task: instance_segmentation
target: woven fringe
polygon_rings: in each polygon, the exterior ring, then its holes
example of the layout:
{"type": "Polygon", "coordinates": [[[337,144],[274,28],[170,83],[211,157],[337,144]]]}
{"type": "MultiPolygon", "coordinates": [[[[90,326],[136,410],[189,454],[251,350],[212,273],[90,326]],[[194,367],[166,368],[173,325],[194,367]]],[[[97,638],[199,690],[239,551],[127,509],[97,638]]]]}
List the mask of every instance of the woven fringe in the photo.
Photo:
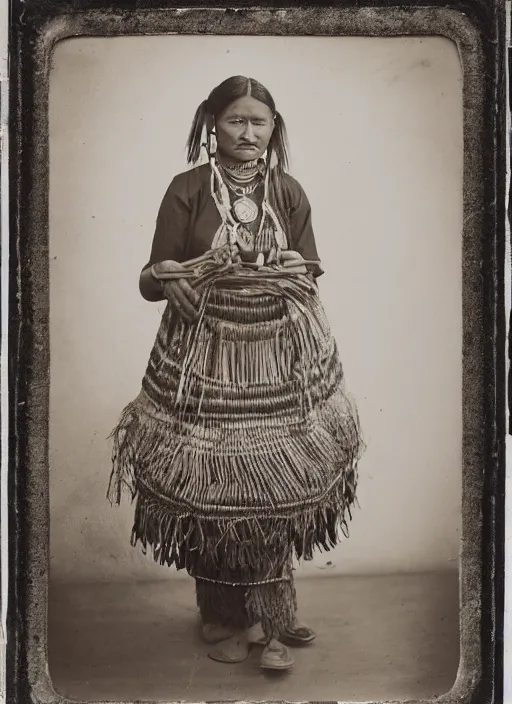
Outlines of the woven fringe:
{"type": "Polygon", "coordinates": [[[363,448],[357,410],[344,390],[342,365],[314,285],[306,276],[256,278],[247,288],[248,275],[239,273],[219,276],[208,271],[204,276],[199,321],[191,327],[176,319],[169,306],[165,311],[139,396],[126,407],[113,433],[112,472],[107,496],[117,504],[126,490],[136,505],[131,542],[151,552],[155,561],[217,582],[198,581],[198,599],[211,608],[218,607],[220,619],[228,616],[235,589],[242,589],[244,606],[236,618],[261,621],[267,635],[290,625],[296,607],[293,580],[275,581],[288,572],[291,555],[310,561],[315,550],[331,550],[348,532],[351,510],[356,500],[357,463],[363,448]],[[225,586],[240,574],[246,587],[225,586]]]}
{"type": "Polygon", "coordinates": [[[320,506],[265,518],[248,514],[244,517],[226,518],[199,516],[194,512],[184,513],[182,508],[169,501],[163,502],[139,484],[136,494],[135,516],[131,542],[133,546],[140,543],[144,552],[150,551],[154,560],[160,564],[188,570],[191,575],[198,574],[198,564],[202,555],[207,554],[216,566],[223,567],[229,582],[233,570],[241,569],[273,576],[292,550],[298,559],[312,560],[314,550],[328,551],[336,545],[343,536],[348,537],[348,521],[351,517],[350,505],[353,501],[354,477],[347,476],[346,481],[335,488],[320,506]],[[270,556],[277,556],[273,562],[270,556]]]}
{"type": "Polygon", "coordinates": [[[206,430],[196,427],[187,434],[179,434],[173,423],[155,416],[152,404],[143,394],[126,408],[113,435],[113,468],[108,494],[111,503],[119,503],[124,489],[128,490],[132,498],[138,493],[144,493],[147,504],[153,503],[165,513],[194,515],[205,518],[244,518],[251,514],[255,517],[301,514],[320,505],[330,505],[333,494],[343,502],[341,509],[349,508],[355,497],[357,478],[356,468],[361,446],[357,420],[349,399],[339,390],[333,397],[315,409],[315,420],[289,425],[227,431],[222,427],[206,430]]]}

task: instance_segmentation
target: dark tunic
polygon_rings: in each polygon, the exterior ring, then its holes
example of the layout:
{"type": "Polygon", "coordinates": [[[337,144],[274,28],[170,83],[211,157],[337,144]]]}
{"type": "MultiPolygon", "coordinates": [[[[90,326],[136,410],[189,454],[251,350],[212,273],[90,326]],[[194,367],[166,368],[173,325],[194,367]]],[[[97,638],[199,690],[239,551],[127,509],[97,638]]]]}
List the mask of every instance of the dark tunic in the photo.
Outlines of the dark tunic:
{"type": "MultiPolygon", "coordinates": [[[[172,181],[164,197],[159,210],[150,258],[143,270],[154,264],[167,260],[181,262],[198,257],[211,248],[213,239],[222,221],[212,196],[210,182],[210,166],[206,164],[177,175],[172,181]]],[[[288,246],[299,253],[307,260],[319,260],[311,220],[311,208],[306,195],[300,184],[290,174],[285,174],[283,183],[285,203],[288,211],[290,230],[288,246]]],[[[323,273],[320,266],[312,267],[312,273],[316,277],[323,273]]]]}

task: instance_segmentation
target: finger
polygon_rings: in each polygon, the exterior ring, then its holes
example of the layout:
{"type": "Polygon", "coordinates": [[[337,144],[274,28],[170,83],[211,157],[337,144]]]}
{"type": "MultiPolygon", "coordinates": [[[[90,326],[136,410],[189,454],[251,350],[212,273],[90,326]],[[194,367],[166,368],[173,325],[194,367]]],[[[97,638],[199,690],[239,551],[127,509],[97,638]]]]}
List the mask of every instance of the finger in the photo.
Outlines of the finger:
{"type": "Polygon", "coordinates": [[[176,293],[174,282],[168,282],[164,287],[164,294],[169,302],[174,311],[181,317],[188,320],[188,315],[183,309],[182,304],[179,298],[176,293]]]}
{"type": "Polygon", "coordinates": [[[291,259],[283,262],[282,264],[283,268],[290,268],[298,266],[304,266],[301,262],[302,258],[298,259],[291,259]]]}
{"type": "Polygon", "coordinates": [[[196,309],[200,302],[200,296],[195,289],[191,286],[187,280],[182,279],[177,281],[179,287],[182,292],[192,304],[196,309]]]}
{"type": "Polygon", "coordinates": [[[182,289],[182,285],[183,283],[182,279],[171,279],[164,282],[164,290],[166,291],[166,295],[172,296],[172,298],[181,303],[184,300],[191,302],[182,289]]]}
{"type": "Polygon", "coordinates": [[[175,283],[172,287],[173,292],[177,303],[182,313],[190,319],[193,320],[197,317],[198,313],[197,309],[183,292],[179,283],[175,283]]]}
{"type": "Polygon", "coordinates": [[[183,294],[181,291],[175,291],[175,295],[174,300],[176,309],[177,309],[182,317],[190,321],[197,319],[198,311],[183,294]]]}
{"type": "Polygon", "coordinates": [[[169,303],[176,314],[184,321],[188,323],[193,323],[195,318],[190,316],[183,308],[179,300],[176,297],[172,296],[169,299],[169,303]]]}
{"type": "Polygon", "coordinates": [[[281,256],[282,260],[287,261],[301,259],[303,258],[301,254],[298,252],[294,250],[286,250],[281,252],[281,256]]]}

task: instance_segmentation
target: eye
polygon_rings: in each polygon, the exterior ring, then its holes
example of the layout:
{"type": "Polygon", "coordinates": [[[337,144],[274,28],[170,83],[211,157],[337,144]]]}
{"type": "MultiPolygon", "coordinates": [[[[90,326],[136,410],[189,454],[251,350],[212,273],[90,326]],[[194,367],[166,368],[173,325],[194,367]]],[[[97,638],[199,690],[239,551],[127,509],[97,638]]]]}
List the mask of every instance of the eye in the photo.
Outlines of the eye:
{"type": "Polygon", "coordinates": [[[235,124],[240,125],[238,124],[243,124],[243,120],[239,118],[234,118],[230,120],[229,121],[230,124],[235,124]]]}

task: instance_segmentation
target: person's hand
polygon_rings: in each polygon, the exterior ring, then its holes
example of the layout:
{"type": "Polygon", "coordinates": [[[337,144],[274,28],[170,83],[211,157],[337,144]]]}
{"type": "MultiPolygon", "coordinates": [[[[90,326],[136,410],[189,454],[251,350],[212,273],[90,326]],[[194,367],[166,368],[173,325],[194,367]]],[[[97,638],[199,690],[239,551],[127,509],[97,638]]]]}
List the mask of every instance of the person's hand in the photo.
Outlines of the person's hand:
{"type": "Polygon", "coordinates": [[[291,273],[300,273],[307,274],[307,268],[304,263],[304,259],[300,253],[293,250],[285,250],[281,252],[281,266],[285,269],[291,273]]]}
{"type": "Polygon", "coordinates": [[[198,315],[198,309],[200,297],[185,277],[181,277],[165,279],[165,274],[177,274],[181,273],[186,274],[187,270],[179,263],[171,260],[167,260],[154,265],[153,270],[155,275],[160,278],[163,288],[164,294],[170,303],[172,307],[182,319],[190,323],[194,321],[198,315]]]}

